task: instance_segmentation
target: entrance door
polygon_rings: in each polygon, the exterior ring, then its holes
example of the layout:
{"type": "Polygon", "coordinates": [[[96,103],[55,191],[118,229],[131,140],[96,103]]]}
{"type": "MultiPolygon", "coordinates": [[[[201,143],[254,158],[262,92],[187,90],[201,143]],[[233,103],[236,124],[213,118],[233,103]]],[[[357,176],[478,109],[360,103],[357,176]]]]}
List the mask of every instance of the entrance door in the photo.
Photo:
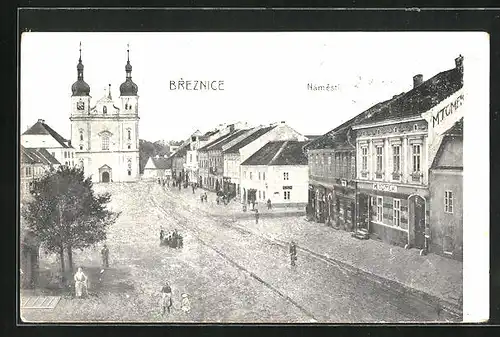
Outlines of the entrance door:
{"type": "Polygon", "coordinates": [[[103,172],[102,175],[102,182],[108,183],[110,181],[110,177],[108,172],[103,172]]]}
{"type": "Polygon", "coordinates": [[[352,231],[355,227],[356,221],[355,204],[354,202],[351,202],[350,209],[350,222],[351,222],[349,230],[352,231]]]}
{"type": "Polygon", "coordinates": [[[413,217],[414,230],[415,238],[415,247],[419,249],[425,248],[425,201],[422,197],[418,196],[414,196],[409,200],[412,200],[414,212],[413,217]]]}

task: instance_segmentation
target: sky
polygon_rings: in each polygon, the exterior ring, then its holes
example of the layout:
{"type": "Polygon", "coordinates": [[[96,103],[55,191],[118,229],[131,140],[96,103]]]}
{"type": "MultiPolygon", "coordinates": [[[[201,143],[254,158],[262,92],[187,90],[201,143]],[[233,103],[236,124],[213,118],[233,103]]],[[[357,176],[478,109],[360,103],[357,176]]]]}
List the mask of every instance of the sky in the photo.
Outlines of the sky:
{"type": "Polygon", "coordinates": [[[119,86],[125,79],[125,68],[128,43],[130,47],[130,61],[133,67],[132,79],[138,85],[140,125],[139,138],[151,141],[185,139],[197,129],[203,132],[213,129],[217,124],[245,121],[253,125],[267,124],[283,121],[304,135],[321,135],[377,103],[412,88],[414,75],[422,74],[425,81],[439,72],[455,67],[454,59],[461,53],[465,59],[474,57],[476,41],[485,34],[460,32],[332,32],[184,33],[53,33],[30,32],[21,36],[21,114],[20,131],[23,132],[40,118],[65,137],[69,137],[70,130],[71,86],[76,80],[80,41],[84,68],[84,79],[91,87],[92,103],[101,98],[111,83],[112,97],[118,102],[119,86]],[[170,90],[169,82],[181,80],[224,81],[224,91],[186,91],[170,90]],[[308,84],[337,86],[333,91],[308,91],[308,84]]]}

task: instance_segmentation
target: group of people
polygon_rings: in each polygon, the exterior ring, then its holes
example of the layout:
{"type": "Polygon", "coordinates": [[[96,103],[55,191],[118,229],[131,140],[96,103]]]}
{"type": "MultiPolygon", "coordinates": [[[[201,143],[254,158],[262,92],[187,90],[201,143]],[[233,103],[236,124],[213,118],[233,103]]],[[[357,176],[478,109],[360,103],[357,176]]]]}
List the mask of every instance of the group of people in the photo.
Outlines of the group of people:
{"type": "Polygon", "coordinates": [[[172,248],[182,248],[183,246],[183,236],[177,232],[177,229],[174,230],[166,234],[163,228],[161,226],[160,231],[160,245],[164,245],[168,246],[172,248]]]}
{"type": "MultiPolygon", "coordinates": [[[[161,307],[162,315],[165,315],[166,312],[170,313],[173,305],[172,295],[172,291],[171,287],[167,281],[161,289],[161,307]]],[[[184,292],[181,296],[181,310],[185,313],[189,313],[191,309],[191,306],[188,295],[184,292]]]]}

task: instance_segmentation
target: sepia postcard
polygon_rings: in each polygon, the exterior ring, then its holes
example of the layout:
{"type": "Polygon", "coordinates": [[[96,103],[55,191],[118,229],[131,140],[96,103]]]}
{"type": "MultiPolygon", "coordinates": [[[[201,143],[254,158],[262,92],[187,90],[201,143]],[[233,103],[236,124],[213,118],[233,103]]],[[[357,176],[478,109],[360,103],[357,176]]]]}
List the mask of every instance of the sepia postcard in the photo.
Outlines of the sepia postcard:
{"type": "Polygon", "coordinates": [[[475,169],[488,166],[489,39],[487,33],[475,32],[85,32],[25,32],[20,37],[19,213],[19,315],[23,323],[374,323],[475,322],[488,320],[489,214],[478,204],[489,202],[475,169]]]}

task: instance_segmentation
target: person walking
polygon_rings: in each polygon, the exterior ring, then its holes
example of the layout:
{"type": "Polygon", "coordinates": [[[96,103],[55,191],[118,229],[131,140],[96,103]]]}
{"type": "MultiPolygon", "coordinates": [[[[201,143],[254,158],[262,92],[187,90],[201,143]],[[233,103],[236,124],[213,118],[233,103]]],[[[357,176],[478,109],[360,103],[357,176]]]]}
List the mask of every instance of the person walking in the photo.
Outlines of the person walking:
{"type": "Polygon", "coordinates": [[[82,298],[84,294],[84,290],[86,289],[87,285],[87,277],[83,272],[82,267],[79,267],[77,271],[74,276],[75,286],[75,294],[77,298],[82,298]]]}
{"type": "Polygon", "coordinates": [[[160,243],[162,242],[165,234],[164,231],[163,227],[160,227],[160,243]]]}
{"type": "Polygon", "coordinates": [[[195,194],[195,185],[193,182],[192,187],[192,193],[195,194]]]}
{"type": "Polygon", "coordinates": [[[297,256],[297,252],[296,245],[294,241],[291,241],[289,249],[290,256],[291,266],[295,266],[296,264],[297,256]]]}
{"type": "Polygon", "coordinates": [[[259,217],[259,213],[257,209],[255,209],[255,219],[257,225],[258,223],[259,217]]]}
{"type": "Polygon", "coordinates": [[[267,201],[267,208],[270,210],[272,208],[271,201],[269,198],[267,201]]]}
{"type": "Polygon", "coordinates": [[[162,315],[165,315],[166,311],[169,313],[172,306],[172,290],[168,282],[167,281],[163,287],[162,286],[161,293],[161,303],[162,315]]]}
{"type": "Polygon", "coordinates": [[[106,244],[104,244],[102,249],[101,251],[102,263],[103,267],[109,268],[109,250],[106,244]]]}

